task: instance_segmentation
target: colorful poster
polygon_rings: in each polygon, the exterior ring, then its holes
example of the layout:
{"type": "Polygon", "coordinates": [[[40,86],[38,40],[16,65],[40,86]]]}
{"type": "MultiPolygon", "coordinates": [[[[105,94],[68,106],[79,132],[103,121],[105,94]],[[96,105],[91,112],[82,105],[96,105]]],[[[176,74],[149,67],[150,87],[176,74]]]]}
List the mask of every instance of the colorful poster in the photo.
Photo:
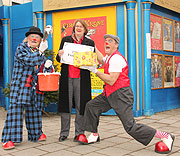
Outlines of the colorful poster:
{"type": "Polygon", "coordinates": [[[179,87],[180,85],[180,57],[175,56],[175,87],[179,87]]]}
{"type": "MultiPolygon", "coordinates": [[[[100,51],[105,55],[104,48],[104,40],[103,35],[107,33],[107,21],[106,16],[102,16],[100,17],[83,18],[80,18],[84,20],[85,20],[88,26],[89,30],[87,35],[86,36],[91,38],[95,43],[95,44],[99,50],[100,51]]],[[[61,23],[61,39],[65,36],[73,35],[72,34],[72,30],[73,24],[76,19],[73,19],[69,20],[62,20],[61,23]]],[[[98,62],[98,68],[102,67],[101,66],[98,62]]]]}
{"type": "MultiPolygon", "coordinates": [[[[91,72],[91,84],[92,98],[93,98],[102,93],[103,91],[103,87],[104,83],[100,78],[96,76],[97,75],[91,72]]],[[[104,73],[104,69],[97,69],[100,71],[103,73],[104,73]]]]}
{"type": "Polygon", "coordinates": [[[169,19],[165,19],[164,17],[163,22],[163,50],[172,51],[173,51],[173,21],[169,19]]]}
{"type": "Polygon", "coordinates": [[[152,14],[150,16],[150,26],[151,42],[151,49],[160,50],[162,50],[162,18],[159,16],[152,14]]]}
{"type": "Polygon", "coordinates": [[[173,87],[174,85],[174,67],[173,69],[174,65],[173,60],[173,56],[166,55],[165,57],[164,55],[164,87],[173,87]]]}
{"type": "MultiPolygon", "coordinates": [[[[73,34],[72,33],[72,27],[75,20],[76,19],[86,19],[90,30],[91,29],[95,29],[96,30],[91,30],[89,36],[94,40],[97,47],[103,54],[105,54],[104,49],[104,39],[103,37],[106,33],[115,35],[117,32],[117,17],[116,15],[117,11],[117,7],[115,6],[103,6],[105,7],[87,8],[66,10],[65,11],[53,12],[53,34],[53,50],[55,53],[55,55],[57,55],[61,41],[62,37],[73,34]]],[[[102,93],[103,89],[103,81],[98,78],[95,74],[91,73],[91,77],[92,81],[91,80],[92,92],[92,98],[102,93]]],[[[58,66],[57,67],[59,72],[61,71],[60,64],[54,58],[54,64],[58,66]]],[[[104,70],[100,63],[99,65],[100,69],[97,69],[103,72],[104,70]]]]}
{"type": "Polygon", "coordinates": [[[175,41],[175,51],[180,52],[180,22],[175,21],[175,29],[174,33],[175,41]]]}
{"type": "MultiPolygon", "coordinates": [[[[85,20],[88,26],[89,30],[87,35],[86,36],[92,39],[95,43],[95,44],[99,50],[100,51],[105,55],[104,48],[104,40],[103,35],[107,33],[107,21],[106,16],[102,16],[100,17],[82,18],[81,19],[85,20]]],[[[104,82],[94,74],[92,72],[91,75],[91,81],[92,95],[92,99],[103,92],[103,88],[104,82]]],[[[66,36],[72,35],[72,30],[73,24],[76,19],[72,19],[70,20],[62,20],[61,23],[61,39],[66,36]]],[[[98,64],[97,68],[102,68],[97,70],[102,70],[103,73],[102,65],[98,62],[98,64]]]]}
{"type": "Polygon", "coordinates": [[[151,59],[151,89],[160,88],[162,88],[162,55],[152,54],[151,59]]]}

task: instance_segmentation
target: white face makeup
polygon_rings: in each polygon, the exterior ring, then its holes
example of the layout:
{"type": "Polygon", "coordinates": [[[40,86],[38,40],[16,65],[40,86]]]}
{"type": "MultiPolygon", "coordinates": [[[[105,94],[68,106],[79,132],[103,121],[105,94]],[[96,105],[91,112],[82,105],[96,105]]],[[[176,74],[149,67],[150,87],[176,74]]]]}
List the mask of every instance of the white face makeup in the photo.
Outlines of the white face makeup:
{"type": "Polygon", "coordinates": [[[39,46],[41,39],[41,37],[37,34],[31,34],[27,37],[28,39],[28,44],[32,47],[34,48],[39,46]]]}

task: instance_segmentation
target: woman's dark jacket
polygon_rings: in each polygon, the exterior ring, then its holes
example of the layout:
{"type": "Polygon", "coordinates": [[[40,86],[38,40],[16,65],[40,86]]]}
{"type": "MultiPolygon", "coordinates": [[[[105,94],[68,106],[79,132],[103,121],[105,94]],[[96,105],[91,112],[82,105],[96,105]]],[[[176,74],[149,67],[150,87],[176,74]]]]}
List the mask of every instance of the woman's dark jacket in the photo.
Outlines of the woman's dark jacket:
{"type": "MultiPolygon", "coordinates": [[[[61,74],[59,88],[59,99],[58,108],[58,112],[69,113],[69,94],[68,85],[69,65],[67,64],[62,64],[61,67],[61,74]]],[[[83,115],[84,113],[86,103],[90,100],[91,100],[91,85],[90,72],[87,70],[80,69],[80,114],[83,115]]],[[[67,36],[62,39],[59,50],[63,49],[63,46],[65,42],[74,43],[74,41],[71,36],[67,36]]],[[[84,36],[84,38],[81,44],[90,46],[95,47],[94,41],[90,39],[89,39],[84,36]]],[[[56,59],[59,63],[60,62],[60,58],[57,53],[56,59]]]]}

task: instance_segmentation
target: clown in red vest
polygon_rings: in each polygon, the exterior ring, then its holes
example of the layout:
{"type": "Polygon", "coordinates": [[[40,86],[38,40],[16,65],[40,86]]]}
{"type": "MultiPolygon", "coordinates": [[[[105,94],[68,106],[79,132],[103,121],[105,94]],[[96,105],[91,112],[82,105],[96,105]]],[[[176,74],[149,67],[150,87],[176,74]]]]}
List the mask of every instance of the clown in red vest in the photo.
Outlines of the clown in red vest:
{"type": "Polygon", "coordinates": [[[80,134],[77,139],[81,144],[86,144],[95,143],[100,141],[100,137],[98,133],[99,118],[102,112],[104,113],[113,108],[117,115],[121,121],[126,132],[130,135],[136,140],[144,145],[148,145],[154,137],[160,138],[163,141],[157,142],[155,151],[159,153],[168,153],[172,150],[172,146],[175,138],[174,135],[164,132],[155,129],[143,124],[136,123],[133,114],[133,94],[132,90],[130,86],[130,81],[128,75],[129,69],[128,64],[124,57],[120,53],[118,50],[119,44],[119,37],[113,35],[108,34],[104,35],[105,43],[105,51],[106,55],[105,57],[96,49],[97,56],[99,61],[104,65],[104,74],[96,69],[96,66],[86,67],[85,68],[96,74],[99,78],[103,80],[105,84],[104,88],[103,93],[88,102],[86,105],[84,117],[84,130],[92,133],[90,135],[87,139],[84,134],[80,134]]]}

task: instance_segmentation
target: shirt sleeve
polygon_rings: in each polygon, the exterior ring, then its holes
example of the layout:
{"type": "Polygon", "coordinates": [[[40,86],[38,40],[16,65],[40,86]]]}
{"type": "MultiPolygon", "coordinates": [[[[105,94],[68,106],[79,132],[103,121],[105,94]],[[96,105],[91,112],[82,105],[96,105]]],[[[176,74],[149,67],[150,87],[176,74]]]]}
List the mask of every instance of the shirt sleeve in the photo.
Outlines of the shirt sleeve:
{"type": "Polygon", "coordinates": [[[109,57],[107,55],[103,57],[103,61],[105,62],[107,57],[109,57]]]}
{"type": "Polygon", "coordinates": [[[109,73],[112,72],[122,72],[122,69],[127,66],[127,64],[124,58],[121,56],[117,54],[116,54],[112,56],[109,62],[109,73]]]}

